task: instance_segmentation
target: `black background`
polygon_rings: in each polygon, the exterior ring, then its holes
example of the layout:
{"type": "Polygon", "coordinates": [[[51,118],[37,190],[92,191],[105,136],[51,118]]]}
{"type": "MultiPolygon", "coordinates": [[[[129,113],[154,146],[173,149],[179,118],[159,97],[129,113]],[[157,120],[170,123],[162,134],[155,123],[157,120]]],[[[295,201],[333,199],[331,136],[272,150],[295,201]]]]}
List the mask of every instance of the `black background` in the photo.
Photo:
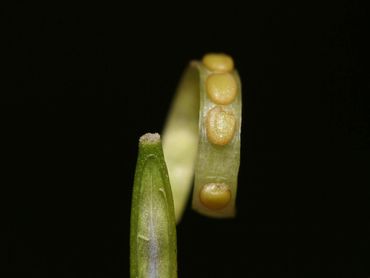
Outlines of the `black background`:
{"type": "Polygon", "coordinates": [[[123,7],[106,4],[79,6],[39,6],[23,4],[3,9],[1,17],[3,54],[2,66],[6,73],[2,75],[0,99],[2,106],[2,158],[4,162],[1,187],[3,235],[0,263],[3,278],[20,273],[28,277],[129,277],[129,223],[131,190],[136,161],[138,137],[147,132],[161,131],[175,88],[183,70],[191,59],[200,59],[204,53],[212,51],[229,53],[233,56],[243,84],[243,117],[242,150],[236,218],[232,220],[212,220],[198,215],[188,208],[178,229],[179,277],[370,277],[369,172],[369,103],[368,14],[365,9],[354,1],[320,4],[273,1],[261,2],[254,1],[236,5],[229,3],[214,3],[204,7],[181,2],[166,5],[138,3],[138,7],[123,7]]]}

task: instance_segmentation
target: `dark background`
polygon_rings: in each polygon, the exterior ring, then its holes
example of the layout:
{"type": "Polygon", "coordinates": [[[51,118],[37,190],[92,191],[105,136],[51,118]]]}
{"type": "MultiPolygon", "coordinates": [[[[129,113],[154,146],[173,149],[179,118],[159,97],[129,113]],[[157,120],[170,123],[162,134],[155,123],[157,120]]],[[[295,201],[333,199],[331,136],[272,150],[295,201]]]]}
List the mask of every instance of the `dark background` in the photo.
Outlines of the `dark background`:
{"type": "Polygon", "coordinates": [[[204,53],[212,51],[229,53],[233,56],[243,83],[243,122],[241,163],[236,218],[232,220],[211,220],[198,215],[188,208],[178,229],[178,260],[180,277],[370,277],[369,170],[369,110],[368,17],[367,11],[355,1],[337,1],[333,4],[289,4],[279,1],[253,2],[235,6],[231,3],[213,4],[203,8],[189,3],[177,3],[164,5],[139,3],[137,7],[120,7],[107,4],[79,6],[74,5],[53,7],[22,4],[2,9],[1,19],[3,52],[1,66],[7,72],[1,77],[2,149],[2,231],[0,267],[1,277],[14,277],[15,273],[23,273],[22,277],[129,277],[129,228],[130,202],[139,136],[147,132],[161,131],[175,88],[183,70],[191,59],[200,59],[204,53]]]}

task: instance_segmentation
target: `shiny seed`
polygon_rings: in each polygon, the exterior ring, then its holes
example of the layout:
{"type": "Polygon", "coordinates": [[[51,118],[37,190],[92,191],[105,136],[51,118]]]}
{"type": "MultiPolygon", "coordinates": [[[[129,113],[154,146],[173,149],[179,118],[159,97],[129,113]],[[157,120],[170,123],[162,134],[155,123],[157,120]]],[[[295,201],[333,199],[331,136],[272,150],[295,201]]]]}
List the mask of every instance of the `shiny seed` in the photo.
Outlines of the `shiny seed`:
{"type": "Polygon", "coordinates": [[[232,58],[228,55],[220,53],[211,53],[205,55],[202,60],[203,63],[209,70],[217,72],[228,72],[234,69],[234,63],[232,58]]]}
{"type": "Polygon", "coordinates": [[[200,192],[199,198],[203,205],[210,209],[214,210],[218,210],[223,208],[227,206],[229,203],[231,199],[231,193],[229,188],[230,187],[223,183],[211,183],[204,185],[200,192]]]}
{"type": "Polygon", "coordinates": [[[222,73],[220,74],[213,74],[208,77],[206,83],[207,94],[212,101],[218,104],[226,105],[231,103],[235,99],[237,92],[237,85],[235,79],[233,75],[229,73],[222,73]]]}
{"type": "Polygon", "coordinates": [[[229,143],[232,139],[234,135],[235,131],[236,121],[234,116],[232,112],[226,111],[220,106],[216,106],[208,112],[206,119],[206,131],[208,139],[211,143],[218,145],[225,145],[229,143]]]}

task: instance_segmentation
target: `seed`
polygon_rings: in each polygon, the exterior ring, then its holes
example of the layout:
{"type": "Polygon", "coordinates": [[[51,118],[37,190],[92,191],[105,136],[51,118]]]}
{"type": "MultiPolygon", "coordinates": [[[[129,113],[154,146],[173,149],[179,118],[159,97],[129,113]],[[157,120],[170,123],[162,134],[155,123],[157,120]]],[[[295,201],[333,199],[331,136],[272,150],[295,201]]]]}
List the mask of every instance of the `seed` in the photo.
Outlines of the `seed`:
{"type": "Polygon", "coordinates": [[[217,72],[228,72],[234,69],[234,63],[232,58],[228,55],[220,53],[211,53],[205,55],[202,60],[203,63],[209,70],[217,72]]]}
{"type": "Polygon", "coordinates": [[[236,122],[235,118],[232,112],[226,111],[220,106],[216,106],[208,112],[206,119],[206,131],[208,139],[211,143],[218,145],[225,145],[229,143],[232,139],[234,135],[236,122]]]}
{"type": "Polygon", "coordinates": [[[223,183],[211,183],[204,185],[200,192],[199,198],[203,205],[210,209],[214,210],[218,210],[223,208],[227,206],[229,203],[231,199],[231,193],[229,188],[230,187],[223,183]]]}
{"type": "Polygon", "coordinates": [[[222,73],[218,74],[213,74],[209,76],[206,82],[206,86],[208,95],[212,101],[218,104],[226,105],[231,103],[234,100],[237,93],[237,85],[235,79],[233,75],[229,73],[222,73]]]}

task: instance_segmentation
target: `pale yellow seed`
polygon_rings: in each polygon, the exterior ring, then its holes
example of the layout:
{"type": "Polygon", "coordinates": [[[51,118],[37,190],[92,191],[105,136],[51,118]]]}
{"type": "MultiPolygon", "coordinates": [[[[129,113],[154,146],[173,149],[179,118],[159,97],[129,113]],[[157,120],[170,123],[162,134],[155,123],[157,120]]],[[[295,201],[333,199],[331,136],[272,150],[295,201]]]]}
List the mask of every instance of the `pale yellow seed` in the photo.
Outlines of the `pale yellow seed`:
{"type": "Polygon", "coordinates": [[[208,140],[212,143],[218,145],[225,145],[229,143],[232,139],[234,135],[235,131],[236,121],[233,113],[229,111],[224,110],[221,106],[216,106],[208,112],[206,119],[206,131],[208,140]]]}
{"type": "Polygon", "coordinates": [[[230,187],[223,183],[211,183],[204,185],[200,192],[200,193],[199,197],[202,204],[206,207],[213,210],[218,210],[226,207],[229,203],[231,199],[231,192],[229,188],[230,187]]]}
{"type": "Polygon", "coordinates": [[[229,73],[222,73],[218,74],[213,74],[208,77],[206,83],[207,94],[212,101],[218,104],[227,105],[234,101],[237,93],[237,84],[235,79],[233,75],[229,73]]]}
{"type": "Polygon", "coordinates": [[[209,70],[217,72],[227,72],[232,71],[234,67],[234,63],[232,58],[228,55],[220,53],[211,53],[205,55],[202,60],[203,63],[209,70]]]}

